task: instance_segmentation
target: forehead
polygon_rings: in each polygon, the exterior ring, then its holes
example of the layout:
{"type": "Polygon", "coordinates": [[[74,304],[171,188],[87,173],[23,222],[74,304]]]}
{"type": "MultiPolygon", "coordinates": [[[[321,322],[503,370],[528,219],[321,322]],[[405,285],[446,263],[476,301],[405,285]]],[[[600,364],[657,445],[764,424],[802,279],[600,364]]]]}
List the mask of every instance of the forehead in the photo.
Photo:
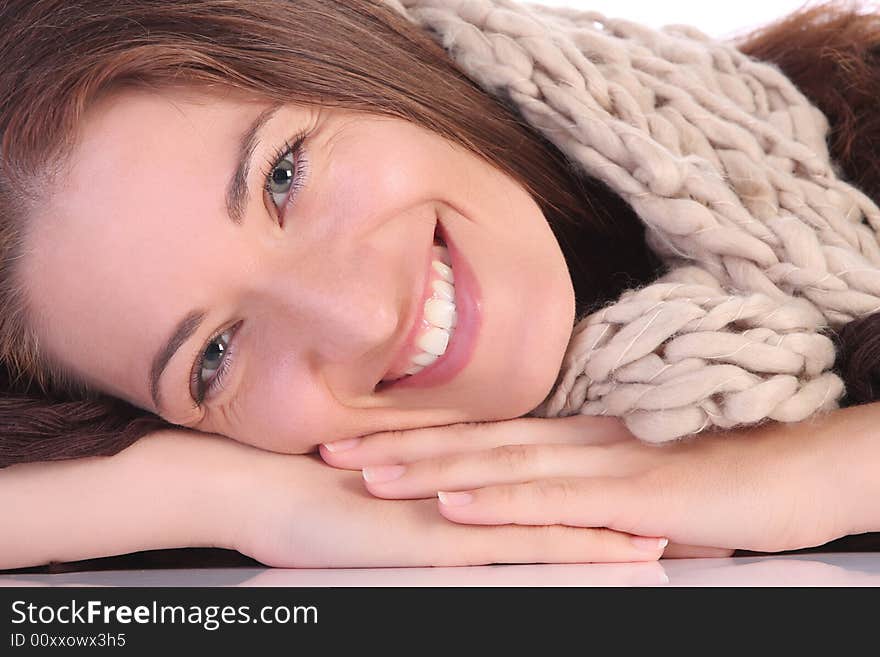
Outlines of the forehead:
{"type": "Polygon", "coordinates": [[[40,203],[30,225],[23,269],[28,298],[38,323],[37,330],[47,350],[90,381],[123,397],[122,389],[143,391],[136,402],[147,402],[144,366],[169,328],[189,310],[198,292],[198,281],[190,280],[192,270],[211,266],[210,258],[197,248],[202,240],[225,228],[225,189],[241,130],[265,107],[258,104],[128,90],[102,99],[86,114],[77,144],[60,177],[47,188],[31,190],[40,203]]]}

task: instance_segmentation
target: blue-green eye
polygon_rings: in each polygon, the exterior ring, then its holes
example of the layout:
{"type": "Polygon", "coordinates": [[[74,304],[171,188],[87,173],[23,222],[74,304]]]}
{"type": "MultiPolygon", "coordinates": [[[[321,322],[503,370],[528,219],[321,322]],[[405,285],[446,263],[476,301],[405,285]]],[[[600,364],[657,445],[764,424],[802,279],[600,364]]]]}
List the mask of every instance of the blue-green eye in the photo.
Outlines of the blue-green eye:
{"type": "Polygon", "coordinates": [[[191,393],[197,404],[201,404],[205,398],[209,398],[222,388],[222,384],[232,365],[233,338],[238,326],[236,325],[211,338],[202,352],[192,371],[191,380],[191,393]]]}
{"type": "Polygon", "coordinates": [[[290,191],[290,187],[294,180],[296,171],[296,166],[293,160],[293,154],[292,152],[285,155],[283,159],[273,168],[267,181],[267,190],[271,195],[281,194],[280,203],[283,203],[290,191]]]}
{"type": "Polygon", "coordinates": [[[276,152],[268,163],[268,170],[264,172],[265,183],[264,188],[274,207],[279,223],[283,228],[286,208],[290,205],[291,200],[302,187],[306,177],[308,164],[303,148],[303,143],[306,137],[306,133],[302,132],[292,142],[286,141],[276,152]]]}
{"type": "Polygon", "coordinates": [[[221,365],[231,339],[231,331],[226,331],[213,340],[209,344],[203,355],[200,374],[200,379],[203,384],[208,383],[214,378],[215,374],[221,365]]]}

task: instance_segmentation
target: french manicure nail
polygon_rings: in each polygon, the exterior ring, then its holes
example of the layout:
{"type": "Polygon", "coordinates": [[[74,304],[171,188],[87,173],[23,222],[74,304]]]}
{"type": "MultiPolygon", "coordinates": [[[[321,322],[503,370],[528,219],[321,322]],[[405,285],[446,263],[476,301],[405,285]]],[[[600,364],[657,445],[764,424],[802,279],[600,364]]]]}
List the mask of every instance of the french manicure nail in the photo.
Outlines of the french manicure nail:
{"type": "Polygon", "coordinates": [[[372,466],[363,468],[362,473],[365,480],[371,483],[383,483],[392,481],[400,478],[406,470],[405,466],[401,465],[393,465],[389,466],[372,466]]]}
{"type": "Polygon", "coordinates": [[[654,552],[655,551],[664,549],[668,544],[668,539],[664,538],[654,538],[638,536],[632,536],[631,540],[635,547],[641,550],[654,552]]]}
{"type": "Polygon", "coordinates": [[[462,506],[471,502],[473,498],[472,493],[462,492],[446,492],[438,491],[438,497],[441,503],[448,506],[462,506]]]}
{"type": "Polygon", "coordinates": [[[345,439],[329,443],[324,443],[324,446],[329,452],[334,453],[349,450],[357,446],[361,442],[361,438],[357,437],[345,439]]]}

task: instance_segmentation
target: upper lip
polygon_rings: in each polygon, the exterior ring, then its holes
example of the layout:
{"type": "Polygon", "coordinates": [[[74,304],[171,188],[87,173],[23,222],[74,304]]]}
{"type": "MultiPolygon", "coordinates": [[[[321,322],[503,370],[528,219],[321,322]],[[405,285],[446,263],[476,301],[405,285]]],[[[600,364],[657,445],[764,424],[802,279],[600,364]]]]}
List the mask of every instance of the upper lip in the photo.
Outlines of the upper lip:
{"type": "MultiPolygon", "coordinates": [[[[385,367],[380,383],[388,378],[391,370],[407,351],[411,349],[417,337],[417,328],[416,324],[421,319],[424,307],[424,300],[425,290],[430,273],[430,256],[428,260],[429,266],[423,269],[421,277],[412,277],[418,282],[406,315],[407,320],[402,323],[402,327],[391,351],[392,357],[385,367]]],[[[437,221],[429,249],[433,247],[434,236],[441,235],[441,227],[437,221]]]]}

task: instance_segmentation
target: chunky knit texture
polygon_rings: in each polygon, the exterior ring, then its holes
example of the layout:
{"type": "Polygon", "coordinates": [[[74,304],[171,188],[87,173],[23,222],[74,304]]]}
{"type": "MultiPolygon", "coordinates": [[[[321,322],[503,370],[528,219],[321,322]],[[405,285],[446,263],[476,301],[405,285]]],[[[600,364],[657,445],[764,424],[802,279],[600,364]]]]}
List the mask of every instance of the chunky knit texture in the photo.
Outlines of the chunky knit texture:
{"type": "Polygon", "coordinates": [[[659,30],[589,11],[545,7],[506,0],[384,0],[434,36],[466,74],[487,90],[515,106],[525,119],[593,177],[603,181],[631,205],[646,226],[647,243],[669,267],[655,283],[628,291],[598,311],[576,321],[560,375],[550,395],[531,415],[549,417],[577,414],[620,416],[634,435],[649,442],[666,441],[716,427],[725,429],[770,420],[794,422],[837,407],[845,388],[833,371],[835,346],[822,330],[880,310],[880,210],[869,197],[840,178],[826,146],[828,120],[775,66],[750,59],[730,44],[714,40],[690,26],[667,26],[659,30]]]}

